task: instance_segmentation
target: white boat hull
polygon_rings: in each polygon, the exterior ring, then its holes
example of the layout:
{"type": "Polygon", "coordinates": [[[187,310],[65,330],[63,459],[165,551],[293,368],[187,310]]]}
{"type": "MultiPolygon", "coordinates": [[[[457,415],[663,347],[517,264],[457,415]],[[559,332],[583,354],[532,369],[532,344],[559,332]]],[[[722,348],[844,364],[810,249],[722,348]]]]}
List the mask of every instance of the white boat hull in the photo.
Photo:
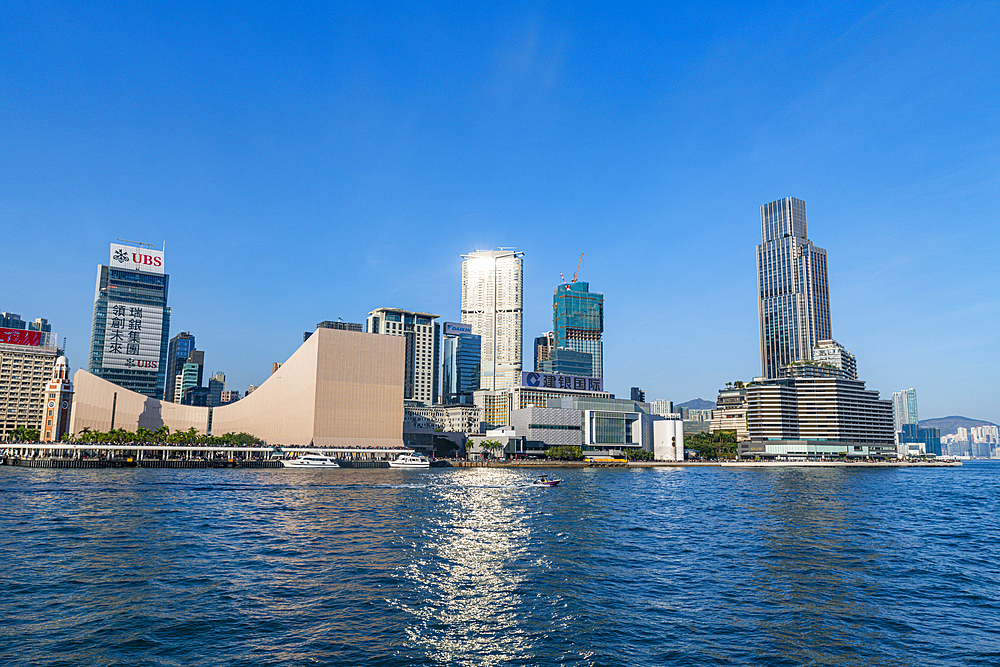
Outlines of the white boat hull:
{"type": "Polygon", "coordinates": [[[417,454],[403,454],[388,462],[391,468],[412,468],[421,469],[430,467],[430,461],[424,456],[417,454]]]}
{"type": "Polygon", "coordinates": [[[311,469],[330,468],[338,468],[340,467],[334,459],[329,457],[316,454],[308,454],[294,459],[285,459],[281,461],[283,467],[288,468],[307,468],[311,469]]]}

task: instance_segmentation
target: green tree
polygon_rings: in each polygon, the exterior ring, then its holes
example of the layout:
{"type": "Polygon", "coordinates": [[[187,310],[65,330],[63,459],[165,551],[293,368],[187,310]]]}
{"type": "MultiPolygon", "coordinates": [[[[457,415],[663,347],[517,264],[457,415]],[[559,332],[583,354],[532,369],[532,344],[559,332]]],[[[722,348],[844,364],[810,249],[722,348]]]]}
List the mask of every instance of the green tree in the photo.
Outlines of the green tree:
{"type": "Polygon", "coordinates": [[[504,446],[498,441],[494,439],[490,439],[488,440],[484,440],[480,442],[480,447],[488,452],[495,457],[498,450],[502,450],[504,446]]]}
{"type": "Polygon", "coordinates": [[[737,451],[736,431],[717,431],[713,432],[685,435],[684,448],[696,450],[701,457],[708,459],[727,458],[735,458],[737,451]]]}
{"type": "Polygon", "coordinates": [[[8,433],[7,439],[10,441],[29,442],[38,442],[40,438],[40,434],[39,430],[28,427],[24,425],[20,425],[8,433]]]}
{"type": "Polygon", "coordinates": [[[583,456],[582,448],[577,446],[557,446],[546,449],[546,458],[558,460],[582,460],[583,456]]]}

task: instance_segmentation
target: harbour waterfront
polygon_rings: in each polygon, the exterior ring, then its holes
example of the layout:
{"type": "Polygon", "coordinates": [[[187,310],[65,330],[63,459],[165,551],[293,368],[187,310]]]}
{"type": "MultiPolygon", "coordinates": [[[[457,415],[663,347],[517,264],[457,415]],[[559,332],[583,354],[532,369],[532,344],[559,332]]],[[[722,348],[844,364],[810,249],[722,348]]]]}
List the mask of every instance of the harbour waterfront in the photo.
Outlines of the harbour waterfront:
{"type": "Polygon", "coordinates": [[[563,484],[553,490],[528,486],[533,470],[521,468],[343,469],[326,471],[121,469],[65,470],[0,467],[0,501],[6,526],[0,537],[5,583],[0,610],[5,621],[0,663],[7,665],[421,665],[425,664],[610,665],[992,665],[1000,662],[1000,572],[995,555],[1000,464],[972,461],[958,468],[689,468],[560,469],[563,484]]]}

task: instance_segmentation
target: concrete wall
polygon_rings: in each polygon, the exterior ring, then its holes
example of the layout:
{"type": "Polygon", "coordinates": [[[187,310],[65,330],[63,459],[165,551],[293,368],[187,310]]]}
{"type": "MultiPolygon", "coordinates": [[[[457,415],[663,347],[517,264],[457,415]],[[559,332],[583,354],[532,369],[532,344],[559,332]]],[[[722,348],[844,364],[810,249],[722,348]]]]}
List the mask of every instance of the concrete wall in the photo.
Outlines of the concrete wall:
{"type": "Polygon", "coordinates": [[[107,431],[112,428],[112,408],[114,407],[114,427],[134,431],[141,427],[154,430],[166,425],[171,432],[188,430],[193,427],[200,433],[207,432],[208,408],[182,405],[150,398],[144,395],[128,390],[96,376],[80,368],[74,375],[74,398],[71,412],[69,432],[78,435],[86,426],[92,430],[107,431]]]}

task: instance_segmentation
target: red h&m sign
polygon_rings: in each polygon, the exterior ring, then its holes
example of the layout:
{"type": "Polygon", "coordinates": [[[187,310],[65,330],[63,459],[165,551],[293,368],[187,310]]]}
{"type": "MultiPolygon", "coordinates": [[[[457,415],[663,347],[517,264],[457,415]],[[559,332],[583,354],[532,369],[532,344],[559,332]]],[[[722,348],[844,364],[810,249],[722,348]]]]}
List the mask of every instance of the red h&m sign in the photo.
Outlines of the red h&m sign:
{"type": "Polygon", "coordinates": [[[6,328],[0,328],[0,343],[35,346],[41,346],[41,332],[32,330],[26,330],[6,328]]]}

